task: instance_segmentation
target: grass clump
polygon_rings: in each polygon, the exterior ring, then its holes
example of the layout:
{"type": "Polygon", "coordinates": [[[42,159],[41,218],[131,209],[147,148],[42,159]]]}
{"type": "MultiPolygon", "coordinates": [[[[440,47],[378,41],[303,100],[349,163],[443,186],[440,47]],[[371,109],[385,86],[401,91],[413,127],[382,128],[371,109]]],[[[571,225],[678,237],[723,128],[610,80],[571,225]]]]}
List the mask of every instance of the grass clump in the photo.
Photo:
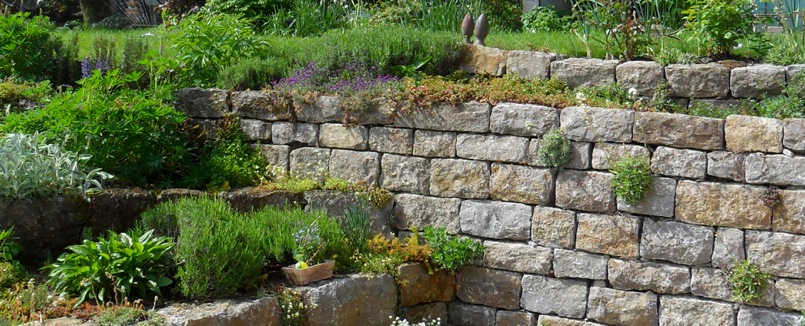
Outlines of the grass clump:
{"type": "Polygon", "coordinates": [[[163,316],[153,311],[146,311],[140,306],[128,304],[117,306],[113,306],[109,308],[101,310],[99,314],[93,317],[91,320],[100,326],[153,326],[164,325],[165,321],[163,316]]]}
{"type": "Polygon", "coordinates": [[[565,167],[569,163],[572,158],[572,150],[570,140],[567,139],[561,129],[556,128],[544,136],[540,143],[540,147],[538,151],[538,155],[541,162],[550,168],[555,171],[559,171],[565,167]]]}
{"type": "Polygon", "coordinates": [[[644,199],[652,187],[654,180],[649,165],[648,159],[644,157],[625,156],[618,160],[610,163],[611,169],[610,171],[613,175],[611,183],[617,197],[630,204],[634,204],[644,199]]]}
{"type": "Polygon", "coordinates": [[[755,303],[762,299],[769,277],[767,273],[760,271],[757,265],[744,259],[734,264],[734,266],[727,271],[727,279],[732,290],[733,297],[740,302],[749,303],[755,303]]]}

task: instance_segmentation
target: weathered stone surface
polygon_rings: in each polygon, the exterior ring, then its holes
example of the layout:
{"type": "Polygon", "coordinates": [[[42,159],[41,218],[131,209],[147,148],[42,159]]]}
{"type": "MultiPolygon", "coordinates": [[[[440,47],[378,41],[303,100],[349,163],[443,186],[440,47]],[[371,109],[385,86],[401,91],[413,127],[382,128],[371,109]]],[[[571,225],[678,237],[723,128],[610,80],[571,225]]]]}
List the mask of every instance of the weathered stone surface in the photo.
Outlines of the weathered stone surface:
{"type": "Polygon", "coordinates": [[[742,230],[738,229],[724,227],[720,227],[716,233],[712,257],[712,265],[715,267],[726,267],[731,266],[734,262],[743,260],[745,258],[744,245],[744,234],[742,230]]]}
{"type": "Polygon", "coordinates": [[[39,321],[35,321],[22,324],[22,326],[97,326],[99,325],[91,321],[84,321],[80,319],[69,317],[60,317],[62,318],[48,319],[41,322],[39,321]]]}
{"type": "Polygon", "coordinates": [[[639,218],[624,216],[616,216],[580,213],[578,215],[578,225],[576,237],[576,248],[591,252],[623,257],[630,258],[636,258],[638,254],[639,218]]]}
{"type": "Polygon", "coordinates": [[[805,71],[805,64],[794,64],[796,65],[791,65],[787,67],[787,82],[791,82],[795,80],[795,77],[802,76],[801,72],[805,71]]]}
{"type": "Polygon", "coordinates": [[[780,197],[780,204],[775,207],[773,215],[773,230],[778,231],[793,233],[805,234],[805,191],[785,190],[777,190],[780,197]]]}
{"type": "Polygon", "coordinates": [[[786,155],[768,155],[755,153],[747,156],[745,163],[746,175],[746,181],[750,183],[784,185],[805,186],[805,157],[800,156],[794,157],[790,157],[786,155]]]}
{"type": "Polygon", "coordinates": [[[545,315],[540,315],[538,321],[538,325],[543,326],[602,326],[602,324],[595,323],[563,318],[553,316],[545,315]]]}
{"type": "Polygon", "coordinates": [[[665,72],[666,78],[677,97],[694,98],[727,97],[730,89],[730,69],[722,65],[713,63],[714,64],[695,64],[689,65],[673,64],[666,67],[665,72]]]}
{"type": "Polygon", "coordinates": [[[733,68],[730,74],[730,87],[733,97],[744,98],[755,98],[760,99],[781,94],[786,82],[786,67],[765,64],[752,66],[733,68]]]}
{"type": "Polygon", "coordinates": [[[617,206],[618,210],[637,214],[667,217],[674,217],[674,212],[676,189],[676,180],[669,178],[655,177],[653,184],[650,190],[642,200],[634,204],[630,204],[621,199],[618,199],[617,206]]]}
{"type": "Polygon", "coordinates": [[[518,202],[528,204],[548,205],[553,199],[554,183],[553,176],[549,170],[517,165],[499,164],[493,163],[491,167],[490,194],[491,198],[500,200],[518,202]]]}
{"type": "Polygon", "coordinates": [[[319,139],[319,143],[325,147],[363,150],[367,149],[368,135],[368,131],[366,127],[360,126],[349,126],[341,124],[323,124],[320,126],[319,139]]]}
{"type": "Polygon", "coordinates": [[[460,224],[462,233],[488,238],[518,240],[527,240],[530,238],[531,218],[531,207],[523,204],[491,201],[466,200],[462,202],[460,212],[460,224]]]}
{"type": "Polygon", "coordinates": [[[177,99],[175,103],[176,109],[183,112],[192,118],[221,118],[225,115],[230,112],[230,108],[227,102],[229,97],[228,90],[216,89],[194,88],[184,88],[176,91],[176,95],[177,99]]]}
{"type": "Polygon", "coordinates": [[[427,195],[429,190],[430,172],[430,163],[429,159],[400,155],[387,154],[382,157],[382,167],[381,184],[382,188],[392,191],[399,191],[427,195]]]}
{"type": "Polygon", "coordinates": [[[496,308],[466,304],[455,301],[448,304],[448,321],[450,325],[457,326],[485,326],[494,325],[495,322],[497,309],[496,308]]]}
{"type": "Polygon", "coordinates": [[[653,96],[654,90],[660,82],[664,80],[664,73],[662,65],[652,61],[628,61],[620,64],[616,68],[616,78],[618,85],[626,89],[635,88],[639,95],[650,97],[653,96]]]}
{"type": "Polygon", "coordinates": [[[456,282],[456,277],[447,270],[442,270],[438,271],[433,274],[429,274],[427,267],[421,263],[408,263],[397,267],[399,289],[400,293],[400,305],[403,307],[409,307],[423,303],[427,303],[439,301],[444,302],[448,302],[453,300],[455,294],[456,282]]]}
{"type": "Polygon", "coordinates": [[[329,149],[305,147],[293,150],[290,155],[290,170],[292,177],[309,178],[321,182],[325,180],[328,174],[331,150],[329,149]]]}
{"type": "Polygon", "coordinates": [[[270,141],[272,133],[271,123],[266,122],[258,120],[250,119],[240,119],[240,126],[248,140],[265,141],[270,141]]]}
{"type": "Polygon", "coordinates": [[[398,109],[399,104],[391,99],[380,97],[372,99],[367,108],[354,112],[350,112],[345,118],[345,122],[349,124],[374,125],[392,125],[395,113],[398,109]]]}
{"type": "Polygon", "coordinates": [[[182,198],[198,198],[202,197],[209,196],[209,194],[205,192],[199,190],[183,189],[165,189],[167,190],[158,191],[156,194],[156,204],[160,204],[169,202],[172,203],[178,202],[177,201],[182,198]]]}
{"type": "Polygon", "coordinates": [[[553,53],[540,52],[534,51],[509,51],[506,64],[507,74],[511,74],[516,75],[522,78],[533,79],[546,79],[550,78],[550,70],[551,64],[557,57],[557,55],[553,53]]]}
{"type": "Polygon", "coordinates": [[[727,117],[725,125],[725,137],[727,150],[738,153],[745,152],[759,152],[782,153],[783,121],[769,118],[732,115],[727,117]]]}
{"type": "Polygon", "coordinates": [[[491,107],[489,103],[482,103],[474,102],[460,103],[455,104],[447,103],[434,103],[431,107],[419,108],[402,113],[394,119],[394,125],[397,127],[443,131],[484,132],[489,132],[489,122],[491,107]]]}
{"type": "Polygon", "coordinates": [[[331,157],[329,163],[329,172],[332,177],[345,180],[354,183],[358,183],[362,182],[368,185],[376,185],[380,174],[380,154],[375,152],[352,151],[346,150],[332,150],[331,157]]]}
{"type": "Polygon", "coordinates": [[[556,186],[556,205],[566,209],[573,209],[596,212],[611,212],[615,210],[615,199],[611,184],[612,175],[608,173],[598,172],[564,170],[558,176],[556,186]]]}
{"type": "Polygon", "coordinates": [[[256,119],[270,121],[286,120],[290,118],[287,99],[275,94],[264,93],[259,91],[242,91],[231,93],[232,110],[241,118],[248,119],[256,119]]]}
{"type": "Polygon", "coordinates": [[[635,142],[668,146],[680,148],[691,148],[705,150],[716,150],[723,149],[723,133],[724,120],[686,115],[652,112],[635,112],[634,137],[635,142]]]}
{"type": "Polygon", "coordinates": [[[431,161],[430,182],[430,194],[436,196],[483,199],[489,197],[489,184],[490,176],[489,163],[466,160],[452,159],[435,159],[431,161]]]}
{"type": "Polygon", "coordinates": [[[316,146],[318,142],[319,126],[315,124],[305,123],[276,122],[271,125],[273,142],[275,144],[285,145],[296,142],[312,146],[316,146]]]}
{"type": "Polygon", "coordinates": [[[461,200],[453,198],[441,198],[431,197],[409,194],[399,194],[394,196],[395,200],[396,229],[407,230],[412,228],[423,229],[425,226],[446,227],[449,234],[456,234],[460,231],[459,224],[459,211],[461,200]]]}
{"type": "Polygon", "coordinates": [[[606,280],[607,276],[607,262],[610,257],[578,251],[574,251],[561,249],[555,249],[553,265],[554,273],[555,277],[568,278],[590,279],[599,280],[606,280]]]}
{"type": "Polygon", "coordinates": [[[509,136],[490,136],[470,134],[458,134],[456,144],[456,153],[458,157],[474,160],[480,160],[517,163],[527,163],[528,138],[509,136]]]}
{"type": "Polygon", "coordinates": [[[745,229],[770,229],[772,212],[770,208],[764,205],[760,199],[764,192],[763,188],[740,185],[714,183],[710,182],[696,182],[684,180],[678,183],[675,216],[677,220],[688,223],[704,225],[735,227],[745,229]]]}
{"type": "MultiPolygon", "coordinates": [[[[305,207],[305,212],[308,213],[312,210],[322,210],[327,212],[329,216],[344,216],[350,207],[359,203],[360,198],[356,194],[352,193],[335,190],[311,190],[304,192],[304,201],[308,203],[305,207]]],[[[377,208],[373,206],[370,209],[370,230],[372,235],[377,234],[381,234],[387,237],[391,237],[391,230],[388,223],[392,219],[393,201],[389,201],[384,207],[377,208]]]]}
{"type": "Polygon", "coordinates": [[[667,221],[656,221],[646,218],[643,222],[642,239],[640,245],[641,257],[647,259],[662,260],[689,265],[698,265],[710,262],[713,249],[714,233],[712,227],[690,225],[683,223],[667,221]]]}
{"type": "Polygon", "coordinates": [[[746,157],[745,154],[738,154],[727,151],[719,151],[717,152],[711,152],[707,154],[707,174],[711,176],[738,181],[740,182],[745,180],[744,163],[746,157]]]}
{"type": "Polygon", "coordinates": [[[410,129],[388,128],[382,127],[374,127],[369,130],[369,148],[373,151],[398,154],[411,155],[414,142],[414,131],[410,129]]]}
{"type": "MultiPolygon", "coordinates": [[[[693,295],[714,299],[733,302],[737,302],[732,293],[731,287],[724,272],[720,269],[702,268],[692,268],[691,275],[691,291],[693,295]]],[[[766,306],[774,306],[774,282],[770,279],[766,284],[765,288],[759,302],[746,303],[746,304],[766,306]]]]}
{"type": "Polygon", "coordinates": [[[753,100],[745,99],[723,99],[720,98],[716,99],[691,99],[688,108],[690,109],[705,110],[709,109],[722,110],[730,110],[739,112],[746,109],[752,109],[752,106],[755,104],[753,100]]]}
{"type": "Polygon", "coordinates": [[[629,143],[632,139],[632,131],[631,127],[634,122],[635,112],[631,110],[614,109],[581,107],[570,107],[561,110],[560,121],[565,135],[569,140],[592,142],[614,142],[629,143]]]}
{"type": "Polygon", "coordinates": [[[216,138],[221,126],[220,119],[201,119],[189,118],[188,121],[190,125],[196,127],[200,139],[207,140],[216,138]]]}
{"type": "Polygon", "coordinates": [[[289,163],[290,147],[285,145],[260,145],[259,148],[264,158],[268,164],[275,166],[280,167],[287,171],[288,171],[289,167],[289,163]]]}
{"type": "Polygon", "coordinates": [[[608,267],[608,279],[614,288],[624,290],[653,291],[658,293],[681,294],[690,292],[690,273],[688,267],[683,267],[664,264],[652,263],[645,263],[637,261],[626,261],[614,258],[609,260],[608,267]]]}
{"type": "Polygon", "coordinates": [[[342,98],[339,96],[319,96],[312,100],[312,104],[308,102],[294,103],[298,104],[296,108],[296,116],[299,121],[315,123],[334,122],[344,122],[345,116],[345,111],[342,105],[342,98]]]}
{"type": "Polygon", "coordinates": [[[551,250],[548,248],[533,246],[525,244],[490,241],[485,241],[483,245],[487,248],[484,254],[484,265],[491,268],[507,270],[526,273],[546,274],[550,271],[552,254],[551,250]]]}
{"type": "Polygon", "coordinates": [[[615,162],[626,156],[641,157],[649,161],[651,154],[647,147],[638,145],[630,145],[607,143],[600,142],[595,144],[592,154],[592,168],[598,170],[609,170],[611,167],[609,161],[615,162]]]}
{"type": "Polygon", "coordinates": [[[608,60],[581,58],[570,58],[565,60],[553,61],[551,64],[551,77],[565,81],[570,88],[588,87],[595,86],[605,86],[615,83],[615,68],[618,64],[618,60],[608,60]]]}
{"type": "Polygon", "coordinates": [[[774,300],[777,307],[785,309],[790,309],[800,311],[805,310],[805,280],[787,279],[780,279],[775,282],[774,300]]]}
{"type": "Polygon", "coordinates": [[[769,232],[746,230],[746,241],[747,259],[752,262],[758,265],[759,269],[773,275],[782,277],[805,278],[805,236],[801,236],[777,232],[769,232]]]}
{"type": "Polygon", "coordinates": [[[368,276],[364,275],[355,275],[350,277],[328,280],[302,289],[302,296],[305,303],[315,305],[304,317],[304,325],[318,326],[322,325],[343,326],[366,325],[388,325],[390,316],[395,315],[397,304],[397,290],[393,278],[389,275],[368,276]]]}
{"type": "Polygon", "coordinates": [[[444,302],[437,302],[433,303],[416,306],[401,308],[399,317],[413,323],[426,322],[433,320],[440,320],[445,323],[448,319],[447,306],[444,302]]]}
{"type": "Polygon", "coordinates": [[[565,317],[580,318],[584,317],[586,308],[586,301],[588,290],[586,281],[582,280],[558,279],[536,275],[524,275],[522,281],[522,293],[520,305],[523,309],[541,314],[555,314],[565,317]]]}
{"type": "Polygon", "coordinates": [[[502,50],[496,48],[481,46],[473,44],[466,44],[464,47],[463,56],[461,60],[460,68],[465,72],[473,74],[500,76],[506,73],[506,67],[508,51],[502,50]]]}
{"type": "Polygon", "coordinates": [[[665,326],[730,326],[734,325],[734,314],[732,305],[728,304],[696,299],[688,297],[661,296],[660,301],[660,325],[665,326]]]}
{"type": "Polygon", "coordinates": [[[512,310],[520,309],[521,274],[507,271],[502,271],[480,267],[469,266],[459,270],[456,275],[456,296],[464,302],[512,310]]]}
{"type": "Polygon", "coordinates": [[[805,153],[805,119],[788,119],[784,121],[783,143],[784,147],[798,153],[805,153]]]}
{"type": "Polygon", "coordinates": [[[657,296],[652,293],[644,293],[624,291],[597,287],[591,287],[589,296],[587,317],[603,323],[622,326],[655,326],[658,322],[657,296]]]}
{"type": "Polygon", "coordinates": [[[413,150],[413,154],[417,156],[432,157],[455,157],[456,148],[456,134],[454,133],[441,132],[422,130],[416,130],[413,150]]]}
{"type": "Polygon", "coordinates": [[[256,325],[281,326],[280,315],[282,311],[277,300],[274,296],[260,299],[247,301],[225,300],[199,304],[173,304],[156,311],[165,318],[165,325],[174,326],[221,326],[225,325],[242,326],[256,325]]]}
{"type": "Polygon", "coordinates": [[[592,147],[593,147],[592,143],[582,142],[571,142],[571,146],[572,156],[566,167],[566,168],[573,169],[585,170],[590,168],[591,157],[592,147]]]}
{"type": "Polygon", "coordinates": [[[233,210],[240,212],[249,212],[262,209],[263,207],[270,206],[280,207],[287,206],[303,205],[306,201],[303,194],[286,191],[271,190],[261,187],[251,187],[225,192],[218,193],[218,198],[225,200],[230,204],[233,210]]]}
{"type": "Polygon", "coordinates": [[[741,307],[741,308],[737,316],[737,326],[785,326],[798,325],[802,318],[801,313],[790,313],[769,309],[749,307],[741,307]]]}
{"type": "Polygon", "coordinates": [[[701,151],[682,149],[678,149],[661,146],[654,152],[651,162],[651,168],[652,172],[663,175],[700,179],[704,179],[706,175],[707,165],[707,153],[701,151]]]}
{"type": "Polygon", "coordinates": [[[538,137],[548,133],[553,129],[559,127],[559,110],[552,108],[538,105],[509,103],[501,103],[493,107],[490,120],[490,131],[494,133],[529,137],[538,137]]]}
{"type": "Polygon", "coordinates": [[[495,326],[510,326],[535,325],[536,321],[536,316],[532,313],[516,311],[507,311],[499,310],[497,313],[495,326]]]}
{"type": "Polygon", "coordinates": [[[573,249],[575,241],[575,234],[576,224],[575,220],[576,212],[549,207],[535,206],[534,210],[531,234],[531,240],[539,245],[556,248],[564,248],[573,249]]]}

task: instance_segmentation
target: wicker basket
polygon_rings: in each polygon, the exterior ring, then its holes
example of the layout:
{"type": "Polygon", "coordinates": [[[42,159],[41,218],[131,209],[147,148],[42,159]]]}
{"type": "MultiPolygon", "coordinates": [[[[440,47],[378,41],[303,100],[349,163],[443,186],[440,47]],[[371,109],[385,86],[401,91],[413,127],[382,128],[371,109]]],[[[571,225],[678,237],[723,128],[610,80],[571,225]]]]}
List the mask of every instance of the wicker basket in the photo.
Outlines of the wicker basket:
{"type": "Polygon", "coordinates": [[[298,269],[293,266],[283,267],[283,271],[286,277],[295,285],[305,285],[332,277],[332,274],[335,262],[332,260],[326,260],[325,262],[303,269],[298,269]]]}

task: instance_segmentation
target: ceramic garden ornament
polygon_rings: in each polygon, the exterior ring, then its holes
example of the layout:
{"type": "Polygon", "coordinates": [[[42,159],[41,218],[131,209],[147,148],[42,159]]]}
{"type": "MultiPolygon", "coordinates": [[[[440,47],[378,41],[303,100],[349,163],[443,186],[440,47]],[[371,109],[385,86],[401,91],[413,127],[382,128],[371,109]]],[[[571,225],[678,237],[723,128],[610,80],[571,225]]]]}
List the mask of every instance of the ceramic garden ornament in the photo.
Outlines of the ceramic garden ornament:
{"type": "Polygon", "coordinates": [[[464,18],[462,24],[461,29],[464,36],[464,42],[468,44],[471,44],[471,38],[473,35],[473,30],[475,27],[475,23],[471,14],[467,13],[464,18]]]}
{"type": "Polygon", "coordinates": [[[476,22],[474,31],[476,38],[475,44],[482,46],[486,46],[484,40],[488,34],[489,28],[489,23],[486,14],[481,14],[476,22]]]}

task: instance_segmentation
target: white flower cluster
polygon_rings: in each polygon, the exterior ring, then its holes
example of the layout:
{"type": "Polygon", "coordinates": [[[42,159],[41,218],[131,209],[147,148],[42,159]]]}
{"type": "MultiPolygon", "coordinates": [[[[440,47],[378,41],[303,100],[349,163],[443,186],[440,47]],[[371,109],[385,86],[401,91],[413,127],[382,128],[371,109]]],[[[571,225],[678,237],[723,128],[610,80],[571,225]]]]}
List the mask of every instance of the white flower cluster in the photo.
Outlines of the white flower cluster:
{"type": "Polygon", "coordinates": [[[388,316],[392,321],[391,326],[441,326],[441,318],[437,318],[432,320],[419,322],[419,323],[412,324],[408,321],[406,319],[402,319],[398,317],[388,316]]]}

